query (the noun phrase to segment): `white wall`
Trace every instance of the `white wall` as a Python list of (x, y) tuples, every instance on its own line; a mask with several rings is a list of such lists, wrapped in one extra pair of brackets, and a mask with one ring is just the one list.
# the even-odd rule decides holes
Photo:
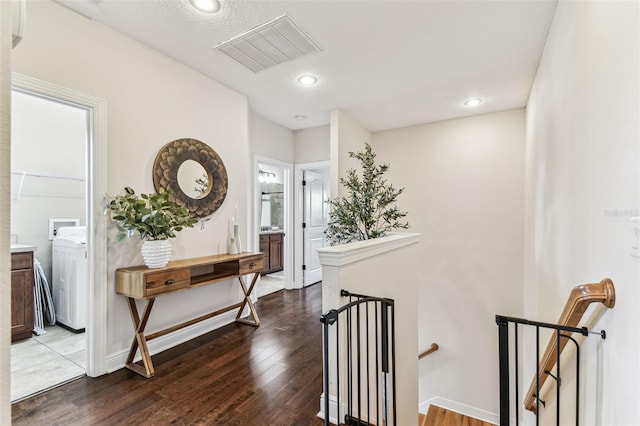
[[(28, 94), (14, 91), (12, 101), (12, 138), (11, 171), (32, 171), (80, 178), (85, 179), (87, 160), (86, 152), (87, 138), (87, 114), (86, 110)], [(20, 185), (23, 178), (19, 175), (12, 175), (11, 231), (17, 238), (17, 242), (37, 246), (34, 256), (41, 264), (49, 283), (52, 284), (51, 263), (52, 243), (49, 239), (48, 230), (48, 220), (52, 218), (78, 218), (81, 225), (86, 225), (86, 181), (26, 176), (20, 192)]]
[[(139, 192), (153, 192), (152, 167), (155, 156), (163, 145), (178, 138), (189, 137), (198, 139), (210, 145), (221, 157), (227, 170), (229, 185), (226, 200), (203, 229), (199, 227), (182, 231), (173, 242), (173, 260), (226, 252), (227, 225), (236, 204), (241, 212), (247, 209), (247, 192), (249, 175), (248, 106), (245, 97), (145, 46), (49, 1), (28, 1), (29, 19), (28, 32), (13, 56), (14, 71), (105, 99), (108, 103), (108, 159), (108, 191), (112, 194), (120, 193), (125, 185), (132, 186)], [(115, 294), (114, 272), (117, 267), (143, 263), (139, 251), (140, 241), (132, 239), (116, 244), (112, 225), (108, 250), (108, 350), (112, 359), (118, 359), (128, 349), (132, 335), (131, 323), (124, 298)], [(228, 282), (218, 285), (204, 287), (157, 300), (148, 329), (153, 330), (191, 318), (234, 300), (239, 300), (238, 284)], [(240, 215), (242, 238), (246, 238), (246, 215)]]
[(288, 163), (294, 163), (294, 137), (292, 131), (273, 122), (252, 113), (249, 116), (249, 133), (250, 149), (252, 154), (266, 157)]
[(420, 401), (425, 402), (437, 396), (493, 413), (498, 413), (497, 332), (494, 314), (521, 315), (522, 285), (524, 125), (524, 109), (514, 110), (374, 133), (373, 146), (379, 162), (390, 163), (387, 179), (397, 188), (404, 187), (405, 191), (398, 199), (398, 208), (409, 212), (410, 231), (420, 233), (419, 318), (419, 350), (425, 351), (433, 341), (440, 345), (440, 350), (420, 361)]
[(611, 277), (616, 287), (616, 304), (593, 328), (605, 328), (609, 334), (605, 342), (590, 336), (581, 353), (583, 360), (583, 410), (581, 424), (636, 425), (640, 423), (640, 406), (636, 403), (640, 389), (640, 345), (636, 327), (640, 322), (639, 259), (630, 256), (632, 230), (629, 216), (638, 216), (640, 185), (639, 75), (639, 4), (635, 2), (584, 2), (560, 1), (558, 5), (527, 107), (527, 146), (524, 309), (526, 316), (543, 321), (556, 321), (572, 286)]
[(358, 160), (349, 157), (349, 152), (355, 152), (363, 150), (365, 146), (365, 142), (371, 143), (371, 132), (345, 113), (339, 110), (332, 110), (330, 116), (330, 192), (333, 196), (342, 196), (346, 194), (344, 187), (339, 184), (339, 179), (346, 177), (348, 169), (354, 168), (358, 170), (360, 165)]
[(295, 164), (308, 163), (322, 161), (328, 161), (330, 158), (330, 126), (326, 125), (317, 127), (294, 131)]

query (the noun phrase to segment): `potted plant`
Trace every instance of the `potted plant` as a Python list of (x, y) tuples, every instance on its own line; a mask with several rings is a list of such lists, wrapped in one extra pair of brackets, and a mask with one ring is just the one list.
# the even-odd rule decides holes
[(171, 191), (160, 188), (157, 193), (141, 194), (137, 195), (131, 187), (124, 187), (125, 193), (112, 198), (108, 207), (119, 231), (117, 238), (119, 242), (129, 236), (138, 233), (143, 241), (141, 252), (146, 264), (149, 268), (157, 268), (164, 267), (169, 261), (171, 254), (171, 245), (169, 239), (176, 237), (176, 232), (180, 231), (185, 227), (193, 227), (198, 220), (190, 216), (188, 209), (179, 206), (170, 200)]
[(389, 168), (388, 164), (375, 164), (376, 155), (371, 146), (365, 142), (365, 150), (358, 152), (349, 152), (349, 156), (360, 161), (362, 169), (361, 176), (353, 169), (347, 170), (347, 178), (340, 178), (340, 182), (348, 191), (347, 195), (330, 200), (329, 224), (325, 232), (331, 245), (343, 244), (355, 241), (377, 238), (384, 236), (387, 232), (397, 229), (407, 229), (409, 225), (401, 220), (406, 216), (408, 212), (400, 211), (395, 204), (397, 197), (403, 192), (404, 188), (396, 189), (382, 176)]

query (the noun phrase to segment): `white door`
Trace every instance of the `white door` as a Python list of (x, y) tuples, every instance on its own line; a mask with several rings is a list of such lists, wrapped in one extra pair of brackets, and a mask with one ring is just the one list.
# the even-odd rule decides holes
[(328, 181), (327, 177), (319, 173), (312, 171), (304, 171), (303, 179), (304, 187), (304, 210), (303, 233), (304, 246), (303, 249), (303, 285), (307, 286), (322, 280), (322, 268), (319, 261), (317, 250), (326, 245), (324, 231), (326, 227), (327, 209), (327, 205), (325, 201), (327, 198)]

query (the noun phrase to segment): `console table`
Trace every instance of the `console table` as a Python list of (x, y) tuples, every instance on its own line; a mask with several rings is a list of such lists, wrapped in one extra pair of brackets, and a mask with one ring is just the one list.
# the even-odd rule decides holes
[[(235, 321), (258, 327), (260, 323), (255, 307), (250, 297), (258, 277), (264, 266), (264, 253), (245, 253), (235, 255), (224, 254), (169, 262), (166, 267), (151, 269), (145, 266), (116, 269), (116, 292), (126, 297), (135, 332), (125, 366), (129, 369), (147, 378), (152, 377), (155, 373), (147, 342), (153, 339), (235, 309), (238, 309)], [(156, 298), (178, 292), (237, 278), (244, 294), (243, 300), (234, 304), (185, 322), (145, 336), (145, 329)], [(137, 309), (136, 300), (146, 300), (147, 303), (141, 318)], [(249, 307), (251, 319), (240, 318), (245, 306)], [(140, 350), (143, 366), (133, 362), (136, 352)], [(248, 288), (245, 282), (244, 275), (254, 274)]]

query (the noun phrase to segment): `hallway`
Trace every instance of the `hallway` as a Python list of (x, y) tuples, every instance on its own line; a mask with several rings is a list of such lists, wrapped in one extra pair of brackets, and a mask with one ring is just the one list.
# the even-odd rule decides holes
[(321, 421), (317, 416), (322, 388), (321, 316), (321, 285), (317, 284), (301, 290), (280, 291), (261, 298), (257, 308), (261, 319), (261, 326), (257, 328), (234, 323), (204, 335), (154, 356), (153, 361), (156, 367), (156, 376), (148, 380), (126, 369), (94, 379), (86, 377), (12, 405), (12, 420), (14, 425), (58, 425), (173, 424), (182, 425), (197, 424), (244, 425), (262, 424), (267, 420), (270, 425), (320, 425)]

